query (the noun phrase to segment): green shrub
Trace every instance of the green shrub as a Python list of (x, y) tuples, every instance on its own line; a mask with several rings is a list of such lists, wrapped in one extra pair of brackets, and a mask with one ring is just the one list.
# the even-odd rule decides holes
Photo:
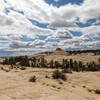
[(36, 82), (36, 76), (32, 76), (29, 80), (29, 82)]
[(54, 64), (56, 65), (54, 65), (56, 69), (57, 68), (62, 67), (62, 65), (57, 61), (56, 60)]
[(47, 74), (45, 77), (46, 78), (50, 78)]
[(63, 73), (58, 70), (56, 70), (55, 72), (54, 70), (52, 77), (55, 79), (61, 79), (65, 81), (67, 79), (65, 75)]
[(72, 73), (71, 69), (69, 68), (64, 68), (62, 71), (62, 73)]
[(26, 68), (24, 67), (19, 68), (22, 70), (26, 70)]
[(100, 65), (100, 59), (99, 57), (98, 62)]
[(96, 89), (95, 92), (96, 94), (100, 94), (100, 89)]

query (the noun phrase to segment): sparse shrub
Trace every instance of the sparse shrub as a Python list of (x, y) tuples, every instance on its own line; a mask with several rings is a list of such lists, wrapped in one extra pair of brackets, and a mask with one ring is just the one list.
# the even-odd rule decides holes
[(67, 79), (65, 75), (63, 73), (58, 70), (56, 70), (55, 72), (54, 70), (52, 77), (55, 79), (61, 79), (65, 81)]
[(71, 69), (69, 68), (64, 68), (62, 71), (62, 73), (72, 73)]
[(76, 88), (74, 85), (71, 87)]
[(59, 87), (56, 89), (61, 89), (61, 87)]
[(96, 94), (100, 94), (100, 89), (96, 89), (95, 92)]
[(63, 82), (59, 81), (59, 84), (63, 84)]
[(26, 68), (24, 67), (19, 68), (22, 70), (26, 70)]
[(81, 87), (86, 88), (85, 84), (84, 86)]
[(56, 88), (56, 86), (54, 85), (51, 86), (54, 88)]
[(47, 74), (45, 77), (46, 78), (50, 78)]
[(93, 89), (88, 89), (89, 92), (93, 92)]
[(35, 75), (33, 76), (29, 79), (29, 82), (36, 82), (36, 76)]

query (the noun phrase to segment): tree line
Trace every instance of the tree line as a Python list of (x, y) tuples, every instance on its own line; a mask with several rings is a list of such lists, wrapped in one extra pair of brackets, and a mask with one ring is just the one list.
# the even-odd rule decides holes
[(98, 59), (98, 63), (96, 63), (93, 61), (94, 62), (90, 62), (86, 64), (85, 65), (82, 61), (78, 61), (74, 60), (73, 62), (73, 59), (68, 59), (70, 60), (66, 59), (62, 59), (62, 61), (60, 62), (53, 60), (52, 59), (49, 63), (44, 57), (44, 56), (39, 58), (35, 57), (28, 58), (30, 57), (26, 56), (18, 56), (20, 57), (15, 57), (5, 58), (2, 63), (4, 65), (19, 65), (25, 67), (31, 67), (36, 68), (34, 67), (41, 68), (61, 68), (67, 70), (78, 71), (76, 72), (83, 71), (100, 71), (100, 58)]
[(100, 55), (100, 50), (79, 50), (77, 51), (65, 51), (68, 52), (71, 56), (72, 54), (76, 54), (87, 53), (93, 53), (95, 55)]

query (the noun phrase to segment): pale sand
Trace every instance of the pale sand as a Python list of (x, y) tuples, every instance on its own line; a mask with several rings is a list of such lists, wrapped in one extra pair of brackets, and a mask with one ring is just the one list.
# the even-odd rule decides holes
[[(73, 72), (73, 74), (66, 74), (66, 75), (68, 78), (69, 79), (65, 82), (61, 80), (56, 80), (52, 79), (52, 73), (54, 69), (46, 69), (42, 68), (40, 69), (34, 68), (36, 69), (28, 68), (25, 70), (15, 70), (15, 69), (9, 72), (6, 72), (2, 70), (0, 70), (0, 100), (100, 100), (100, 96), (99, 94), (95, 94), (94, 91), (90, 92), (89, 93), (88, 89), (91, 90), (100, 89), (100, 72), (82, 72), (76, 73), (78, 72)], [(29, 79), (32, 75), (36, 75), (37, 79), (38, 80), (34, 83), (32, 83), (28, 81)], [(59, 84), (59, 81), (62, 81), (63, 83), (64, 84)], [(45, 78), (45, 77), (47, 75), (51, 78)], [(84, 89), (83, 86), (86, 86)], [(2, 66), (1, 64), (0, 66)]]
[(36, 56), (34, 57), (39, 58), (43, 56), (44, 56), (44, 57), (47, 61), (51, 61), (52, 60), (62, 62), (62, 59), (69, 59), (67, 60), (72, 59), (75, 61), (76, 60), (77, 61), (81, 61), (86, 64), (87, 63), (94, 61), (97, 63), (98, 63), (98, 59), (100, 58), (100, 55), (95, 55), (92, 53), (84, 53), (73, 55), (74, 54), (70, 55), (68, 54), (70, 53), (63, 51), (55, 51), (55, 52), (48, 54), (43, 53), (42, 55), (41, 53), (39, 54), (34, 55), (29, 57), (31, 57)]

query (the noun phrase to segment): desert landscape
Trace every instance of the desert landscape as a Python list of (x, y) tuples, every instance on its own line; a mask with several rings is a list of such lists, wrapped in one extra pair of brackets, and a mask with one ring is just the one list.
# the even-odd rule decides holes
[[(66, 80), (60, 79), (54, 79), (53, 76), (53, 72), (57, 70), (61, 71), (64, 69), (60, 68), (39, 68), (25, 67), (25, 69), (21, 69), (19, 66), (21, 65), (13, 65), (13, 66), (17, 66), (17, 68), (16, 67), (12, 69), (8, 70), (11, 66), (12, 65), (5, 65), (1, 64), (0, 67), (1, 68), (0, 73), (0, 100), (100, 100), (100, 71), (94, 71), (96, 72), (90, 71), (78, 71), (80, 72), (72, 71), (71, 73), (67, 73), (67, 71), (64, 75), (66, 76)], [(60, 50), (61, 51), (57, 50), (50, 54), (48, 54), (44, 53), (32, 55), (33, 56), (28, 56), (29, 59), (33, 57), (41, 58), (42, 56), (48, 60), (49, 61), (52, 59), (54, 59), (58, 61), (59, 62), (61, 62), (62, 59), (68, 59), (72, 58), (73, 60), (77, 59), (78, 60), (82, 60), (84, 63), (92, 61), (96, 61), (97, 62), (100, 55), (95, 55), (92, 53), (85, 54), (85, 53), (74, 55), (70, 55), (64, 51)], [(35, 80), (34, 81), (30, 81), (31, 76), (35, 76)], [(5, 58), (1, 58), (1, 61), (5, 60), (3, 59)], [(89, 59), (90, 58), (92, 59)]]
[[(0, 100), (100, 100), (100, 94), (96, 94), (95, 91), (96, 89), (100, 89), (100, 72), (73, 72), (73, 74), (66, 74), (67, 78), (68, 78), (67, 81), (57, 80), (52, 79), (51, 75), (53, 70), (51, 69), (44, 69), (44, 68), (39, 69), (35, 68), (35, 69), (30, 68), (26, 68), (28, 69), (24, 71), (22, 70), (13, 70), (9, 72), (5, 72), (1, 70), (0, 71)], [(34, 75), (38, 78), (37, 79), (36, 82), (33, 83), (29, 82), (29, 78)], [(48, 78), (44, 77), (47, 75), (48, 75)]]
[(100, 0), (0, 0), (0, 100), (100, 100)]

